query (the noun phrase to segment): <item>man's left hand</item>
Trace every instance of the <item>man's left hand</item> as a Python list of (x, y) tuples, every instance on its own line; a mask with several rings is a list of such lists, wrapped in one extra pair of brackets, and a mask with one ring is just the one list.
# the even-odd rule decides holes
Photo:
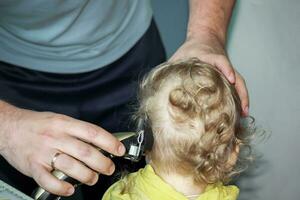
[(170, 59), (171, 61), (193, 57), (196, 57), (202, 61), (210, 64), (217, 67), (235, 87), (241, 100), (243, 115), (246, 116), (249, 114), (249, 101), (248, 92), (246, 86), (245, 81), (241, 75), (235, 70), (229, 60), (223, 44), (215, 35), (211, 34), (206, 34), (204, 35), (200, 35), (196, 37), (190, 36), (186, 40)]

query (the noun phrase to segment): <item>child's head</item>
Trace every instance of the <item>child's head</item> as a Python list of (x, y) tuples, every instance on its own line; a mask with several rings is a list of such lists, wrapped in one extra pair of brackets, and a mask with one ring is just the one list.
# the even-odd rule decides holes
[(152, 164), (157, 173), (176, 173), (193, 177), (195, 182), (203, 183), (212, 183), (220, 181), (227, 181), (234, 171), (234, 167), (239, 153), (239, 146), (244, 143), (240, 125), (240, 117), (241, 109), (240, 100), (236, 91), (233, 85), (229, 83), (222, 73), (212, 66), (195, 59), (190, 59), (185, 61), (180, 61), (172, 63), (164, 63), (151, 71), (141, 84), (140, 95), (140, 106), (138, 112), (138, 116), (147, 116), (147, 122), (152, 129), (154, 137), (154, 144), (152, 150), (148, 154)]

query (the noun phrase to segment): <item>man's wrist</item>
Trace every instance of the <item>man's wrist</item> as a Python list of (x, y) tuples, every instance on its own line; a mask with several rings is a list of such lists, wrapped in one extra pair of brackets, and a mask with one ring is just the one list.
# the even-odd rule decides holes
[(224, 33), (221, 31), (217, 32), (219, 31), (214, 30), (214, 29), (207, 26), (202, 26), (195, 29), (191, 28), (188, 28), (186, 36), (187, 41), (188, 40), (193, 38), (194, 39), (198, 39), (203, 41), (212, 40), (216, 40), (223, 46), (225, 46), (226, 40), (226, 35), (221, 33)]

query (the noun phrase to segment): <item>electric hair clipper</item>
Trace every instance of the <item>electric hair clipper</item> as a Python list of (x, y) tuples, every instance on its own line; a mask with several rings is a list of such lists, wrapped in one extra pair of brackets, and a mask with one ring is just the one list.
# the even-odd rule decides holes
[[(142, 128), (139, 129), (142, 126), (140, 122), (138, 125), (138, 131), (134, 132), (121, 132), (112, 134), (117, 138), (117, 139), (123, 143), (126, 149), (124, 156), (122, 156), (122, 158), (130, 160), (134, 162), (138, 162), (141, 158), (143, 156), (144, 152), (151, 149), (152, 147), (153, 141), (153, 137), (152, 133), (150, 133), (144, 134), (144, 129)], [(40, 187), (38, 187), (35, 191), (32, 196), (35, 200), (58, 200), (62, 197), (52, 194)], [(52, 174), (60, 180), (62, 180), (70, 183), (76, 188), (79, 184), (80, 186), (80, 182), (68, 176), (59, 170), (54, 170), (53, 169)], [(109, 157), (114, 157), (113, 155), (106, 152), (100, 149), (99, 149), (103, 154)]]

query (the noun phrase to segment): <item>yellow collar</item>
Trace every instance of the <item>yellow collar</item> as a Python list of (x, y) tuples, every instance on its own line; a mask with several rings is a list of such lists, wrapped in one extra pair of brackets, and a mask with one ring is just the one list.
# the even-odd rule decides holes
[[(141, 169), (137, 172), (130, 174), (113, 185), (106, 193), (103, 198), (103, 200), (135, 200), (139, 199), (140, 200), (144, 199), (151, 200), (188, 200), (185, 196), (163, 181), (160, 177), (156, 175), (151, 165), (146, 165), (145, 169)], [(239, 192), (239, 189), (235, 186), (225, 186), (220, 183), (208, 185), (205, 190), (196, 200), (236, 200)], [(129, 184), (130, 186), (130, 192), (126, 193), (120, 192)]]

